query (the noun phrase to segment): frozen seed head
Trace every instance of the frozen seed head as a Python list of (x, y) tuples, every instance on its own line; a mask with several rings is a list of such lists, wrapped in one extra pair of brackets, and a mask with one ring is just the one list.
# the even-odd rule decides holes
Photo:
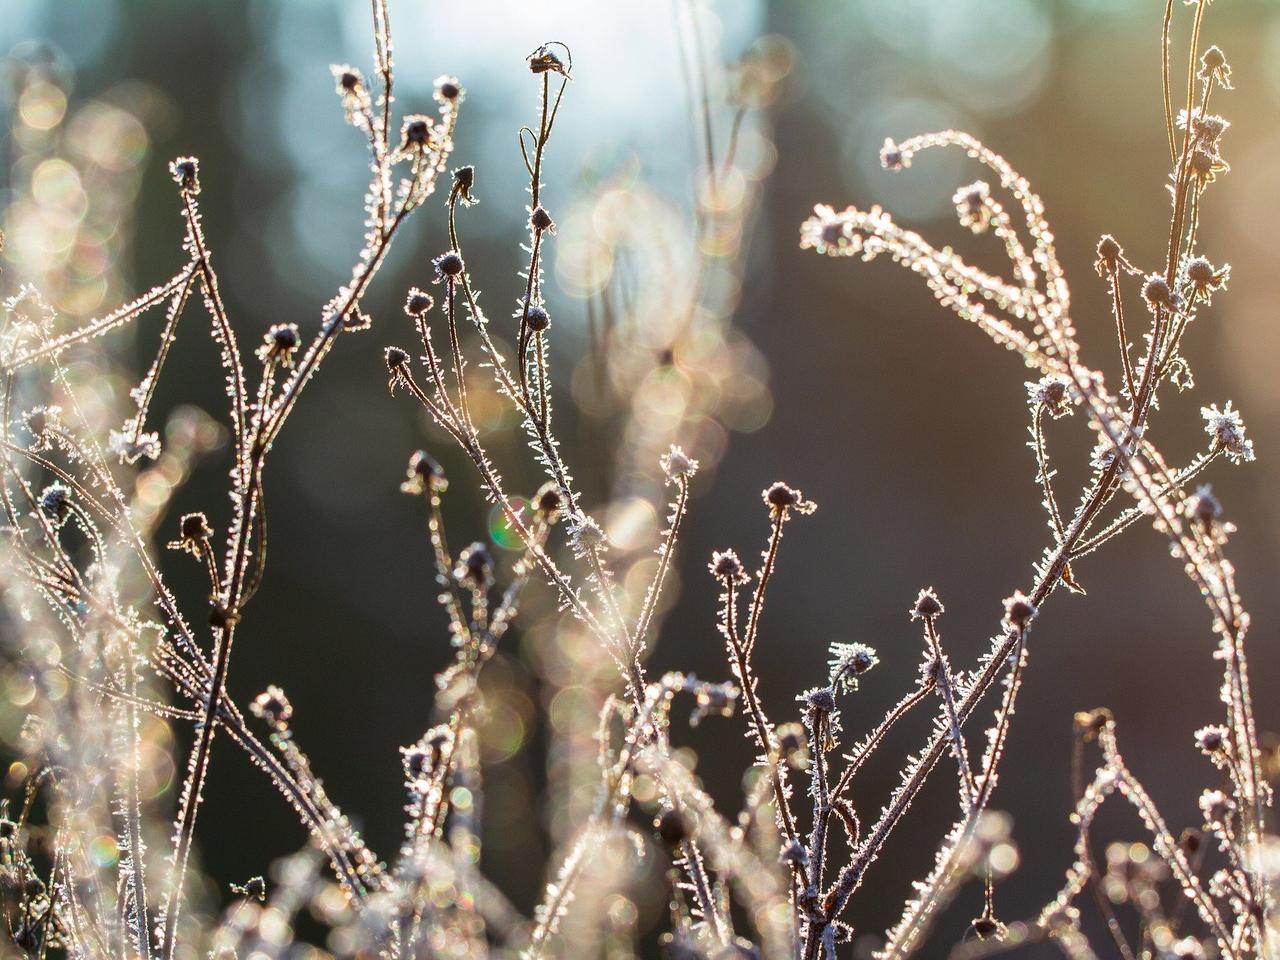
[(243, 886), (232, 885), (234, 890), (249, 899), (255, 899), (260, 901), (265, 900), (266, 894), (266, 882), (264, 878), (260, 876), (255, 876), (246, 881)]
[(1070, 381), (1063, 375), (1049, 374), (1037, 381), (1025, 383), (1029, 401), (1034, 406), (1040, 406), (1055, 419), (1070, 414), (1072, 410), (1072, 393)]
[(199, 175), (199, 160), (194, 157), (180, 157), (170, 163), (169, 168), (172, 178), (182, 191), (195, 195), (200, 192)]
[(836, 702), (835, 693), (831, 686), (811, 688), (798, 696), (797, 700), (804, 705), (811, 714), (832, 714), (836, 709)]
[(451, 282), (459, 276), (464, 271), (464, 263), (459, 253), (453, 249), (434, 258), (432, 262), (436, 272), (436, 283), (446, 279)]
[(409, 363), (409, 354), (399, 347), (391, 346), (386, 348), (384, 356), (389, 371), (394, 376), (402, 370)]
[(1175, 307), (1175, 297), (1164, 277), (1157, 274), (1152, 274), (1147, 277), (1142, 290), (1142, 295), (1144, 299), (1152, 309), (1171, 309)]
[(728, 581), (732, 584), (741, 584), (747, 582), (749, 578), (736, 552), (731, 549), (723, 551), (714, 551), (709, 565), (709, 569), (713, 576), (720, 580)]
[(674, 482), (681, 479), (688, 479), (695, 475), (700, 462), (686, 455), (679, 445), (672, 445), (666, 454), (660, 457), (659, 463), (661, 468), (669, 481)]
[(781, 864), (792, 865), (802, 869), (807, 867), (809, 860), (807, 851), (803, 843), (796, 839), (783, 844), (778, 859)]
[(1077, 712), (1074, 716), (1074, 724), (1077, 734), (1086, 740), (1093, 740), (1108, 726), (1112, 718), (1109, 710), (1103, 708), (1093, 710)]
[(425, 115), (410, 115), (404, 119), (402, 126), (402, 139), (404, 147), (423, 150), (430, 144), (433, 127), (433, 119)]
[(544, 206), (538, 205), (530, 215), (530, 224), (532, 229), (540, 233), (545, 232), (555, 233), (555, 222)]
[(457, 78), (452, 76), (442, 75), (436, 78), (434, 89), (434, 96), (441, 103), (447, 105), (455, 105), (460, 102), (463, 96), (463, 90)]
[(211, 527), (205, 514), (201, 512), (187, 513), (181, 517), (179, 526), (180, 534), (179, 540), (169, 543), (169, 548), (180, 549), (198, 557), (202, 556), (206, 544), (212, 537), (214, 532)]
[(530, 330), (536, 333), (546, 331), (550, 325), (550, 315), (542, 304), (532, 303), (528, 307), (523, 316)]
[(1238, 463), (1255, 459), (1252, 441), (1245, 438), (1246, 428), (1238, 411), (1232, 409), (1232, 402), (1228, 401), (1220, 411), (1216, 405), (1201, 408), (1201, 414), (1205, 421), (1205, 431), (1211, 438), (1211, 449), (1223, 451), (1232, 462)]
[(250, 705), (250, 711), (257, 717), (273, 727), (280, 728), (287, 726), (293, 715), (293, 709), (287, 697), (281, 688), (275, 685), (269, 685), (264, 692), (258, 695)]
[(476, 589), (486, 590), (493, 582), (493, 560), (486, 546), (479, 542), (474, 542), (460, 553), (454, 571), (455, 579)]
[(577, 557), (581, 558), (607, 547), (608, 541), (604, 531), (596, 521), (588, 515), (581, 513), (572, 518), (569, 534), (569, 541)]
[(1221, 517), (1223, 509), (1221, 503), (1214, 493), (1210, 485), (1206, 484), (1198, 487), (1193, 495), (1188, 498), (1186, 505), (1187, 515), (1195, 522), (1205, 528), (1211, 527)]
[(432, 768), (433, 757), (431, 751), (420, 745), (416, 745), (401, 749), (406, 777), (410, 782), (417, 781), (427, 776)]
[(548, 43), (540, 46), (526, 58), (531, 72), (536, 75), (554, 72), (567, 78), (569, 74), (568, 68), (560, 55), (556, 52), (555, 48), (562, 45), (555, 43)]
[(1024, 631), (1037, 614), (1037, 606), (1022, 591), (1016, 590), (1012, 595), (1004, 600), (1005, 615), (1004, 622), (1010, 627), (1019, 632)]
[(559, 518), (563, 505), (563, 497), (556, 481), (546, 481), (536, 494), (533, 501), (535, 511), (545, 523), (554, 523)]
[(961, 224), (976, 233), (984, 233), (990, 225), (992, 214), (988, 184), (983, 181), (979, 181), (961, 188), (952, 197)]
[(447, 489), (448, 484), (443, 468), (433, 456), (425, 450), (417, 450), (410, 457), (406, 474), (406, 479), (401, 485), (401, 491), (412, 494), (421, 494), (426, 492), (439, 493)]
[(974, 919), (971, 923), (971, 928), (974, 934), (979, 940), (984, 941), (990, 939), (1000, 933), (1001, 925), (998, 921), (991, 917), (985, 915)]
[(209, 538), (213, 533), (206, 516), (200, 512), (186, 514), (181, 518), (180, 525), (182, 536), (194, 540)]
[(475, 184), (475, 168), (471, 166), (463, 166), (453, 172), (453, 193), (460, 198), (465, 206), (470, 206), (479, 201), (471, 194)]
[(762, 496), (765, 505), (769, 507), (772, 515), (781, 514), (784, 519), (793, 511), (804, 514), (812, 513), (816, 508), (816, 504), (803, 498), (802, 492), (791, 487), (787, 484), (779, 480), (763, 491)]
[(406, 297), (404, 308), (405, 313), (411, 317), (420, 317), (430, 311), (434, 306), (434, 297), (417, 287), (411, 287)]
[(1094, 265), (1100, 276), (1114, 275), (1118, 272), (1124, 256), (1122, 248), (1112, 235), (1108, 234), (1102, 236), (1096, 248), (1097, 258)]
[(831, 644), (829, 652), (829, 686), (848, 694), (857, 689), (858, 679), (872, 669), (878, 662), (878, 656), (874, 649), (864, 644), (835, 642)]
[(360, 70), (349, 65), (340, 65), (332, 68), (339, 94), (351, 94), (356, 92), (364, 86), (364, 80)]
[(941, 615), (945, 609), (932, 587), (921, 590), (910, 612), (912, 620), (919, 619), (934, 619)]
[(898, 171), (910, 166), (910, 159), (891, 138), (886, 138), (880, 152), (880, 163), (885, 170)]
[(1213, 292), (1224, 288), (1229, 278), (1230, 266), (1225, 264), (1222, 268), (1216, 268), (1204, 256), (1197, 256), (1187, 262), (1186, 271), (1187, 278), (1196, 296), (1209, 301)]
[(299, 330), (295, 323), (272, 325), (264, 336), (263, 342), (256, 351), (258, 358), (264, 363), (274, 361), (286, 366), (292, 366), (294, 355), (300, 343)]
[(689, 838), (689, 830), (687, 822), (683, 814), (674, 810), (666, 810), (659, 816), (656, 826), (660, 837), (667, 846), (674, 849)]
[(40, 512), (56, 527), (61, 527), (71, 513), (72, 505), (70, 489), (60, 483), (54, 483), (44, 488), (42, 492), (39, 501)]
[(1212, 756), (1224, 752), (1227, 741), (1227, 731), (1225, 727), (1216, 725), (1202, 727), (1194, 733), (1196, 746), (1206, 754)]
[(1212, 45), (1202, 54), (1198, 74), (1203, 79), (1211, 79), (1215, 81), (1224, 89), (1232, 89), (1231, 76), (1231, 69), (1222, 50), (1216, 45)]

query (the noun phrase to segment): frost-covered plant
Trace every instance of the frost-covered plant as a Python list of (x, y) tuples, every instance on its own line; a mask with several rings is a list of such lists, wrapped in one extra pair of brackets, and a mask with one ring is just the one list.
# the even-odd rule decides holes
[[(510, 317), (492, 318), (482, 308), (460, 221), (480, 192), (475, 166), (448, 167), (465, 91), (453, 76), (436, 81), (434, 113), (394, 117), (392, 40), (385, 0), (373, 0), (373, 79), (348, 64), (332, 68), (344, 117), (367, 141), (371, 165), (363, 243), (348, 282), (324, 305), (316, 331), (277, 321), (246, 351), (224, 303), (201, 222), (199, 161), (185, 156), (169, 165), (185, 225), (181, 268), (144, 295), (67, 333), (32, 286), (6, 300), (1, 345), (5, 529), (0, 581), (14, 630), (6, 651), (32, 681), (22, 739), (23, 791), (0, 814), (0, 869), (10, 940), (23, 954), (85, 957), (288, 956), (303, 911), (327, 928), (326, 949), (340, 956), (569, 956), (634, 951), (640, 933), (625, 906), (649, 859), (669, 865), (670, 922), (663, 941), (671, 956), (834, 957), (853, 937), (844, 914), (937, 764), (956, 765), (959, 815), (878, 954), (890, 959), (913, 954), (961, 885), (976, 876), (986, 888), (967, 953), (989, 953), (1048, 937), (1072, 956), (1091, 957), (1076, 900), (1092, 886), (1120, 954), (1261, 956), (1273, 951), (1274, 842), (1264, 830), (1271, 795), (1262, 772), (1243, 647), (1247, 622), (1223, 548), (1231, 531), (1210, 488), (1186, 486), (1216, 460), (1252, 461), (1255, 450), (1232, 403), (1202, 408), (1210, 448), (1180, 470), (1168, 467), (1152, 439), (1151, 416), (1164, 381), (1191, 389), (1183, 333), (1229, 276), (1195, 249), (1202, 194), (1228, 168), (1220, 149), (1227, 122), (1208, 111), (1212, 94), (1231, 85), (1225, 56), (1199, 43), (1207, 2), (1195, 6), (1185, 108), (1176, 116), (1165, 62), (1172, 211), (1165, 264), (1147, 274), (1107, 235), (1098, 244), (1097, 272), (1108, 283), (1120, 352), (1118, 388), (1080, 357), (1065, 280), (1040, 198), (1001, 156), (955, 130), (885, 144), (883, 165), (902, 170), (924, 149), (960, 148), (989, 172), (953, 195), (961, 225), (1000, 240), (1013, 278), (982, 271), (898, 225), (884, 210), (819, 206), (801, 229), (801, 245), (833, 257), (890, 257), (923, 277), (939, 301), (1024, 360), (1034, 466), (1051, 536), (1032, 583), (1004, 597), (989, 650), (971, 669), (955, 665), (943, 646), (944, 603), (927, 587), (908, 609), (922, 636), (919, 679), (867, 734), (843, 746), (841, 707), (880, 660), (866, 643), (833, 644), (827, 676), (795, 698), (794, 719), (778, 724), (766, 712), (754, 659), (787, 525), (817, 507), (784, 481), (762, 489), (765, 546), (753, 570), (729, 547), (711, 555), (728, 679), (648, 672), (694, 481), (706, 468), (697, 425), (736, 413), (700, 384), (751, 379), (760, 362), (728, 325), (733, 299), (711, 294), (734, 279), (758, 171), (737, 150), (751, 108), (768, 105), (786, 71), (786, 52), (766, 41), (734, 68), (728, 110), (715, 103), (699, 18), (686, 22), (705, 156), (691, 228), (649, 194), (607, 189), (557, 218), (542, 193), (550, 142), (574, 69), (568, 48), (548, 42), (526, 58), (538, 93), (536, 120), (519, 133), (529, 192), (525, 264)], [(413, 453), (400, 489), (421, 501), (452, 652), (419, 740), (400, 749), (407, 822), (398, 855), (381, 859), (330, 796), (294, 734), (294, 709), (284, 688), (270, 684), (245, 710), (226, 692), (234, 638), (265, 572), (267, 533), (263, 494), (271, 450), (305, 389), (344, 334), (373, 326), (363, 303), (394, 239), (443, 182), (445, 241), (402, 303), (414, 348), (385, 347), (389, 389), (416, 401), (463, 455), (519, 545), (509, 568), (482, 543), (451, 549), (441, 508), (451, 480), (430, 450)], [(1216, 872), (1202, 880), (1206, 846), (1173, 833), (1120, 754), (1111, 714), (1092, 710), (1076, 717), (1076, 860), (1060, 892), (1036, 919), (1006, 925), (997, 918), (993, 885), (1013, 867), (1009, 818), (990, 810), (1025, 670), (1031, 629), (1058, 587), (1083, 593), (1076, 569), (1088, 555), (1145, 517), (1163, 534), (1210, 609), (1223, 668), (1224, 722), (1197, 731), (1197, 746), (1222, 776), (1200, 799)], [(547, 870), (550, 883), (532, 917), (521, 917), (477, 864), (486, 670), (534, 582), (544, 582), (558, 607), (535, 626), (575, 671), (602, 652), (612, 668), (587, 677), (599, 701), (556, 734), (574, 767), (557, 790), (585, 772), (591, 789)], [(311, 847), (232, 889), (237, 900), (215, 924), (191, 905), (189, 867), (219, 731), (261, 767), (310, 833)], [(588, 213), (647, 212), (648, 237), (618, 231), (565, 267), (593, 307), (586, 371), (591, 403), (619, 443), (587, 494), (557, 436), (550, 343), (555, 331), (542, 269), (549, 247)], [(192, 297), (203, 303), (226, 383), (232, 522), (218, 532), (204, 512), (185, 513), (167, 538), (157, 530), (172, 494), (220, 431), (187, 410), (161, 434), (150, 408), (173, 341)], [(740, 723), (754, 750), (741, 811), (720, 813), (676, 746), (673, 704), (689, 698), (692, 722)], [(71, 358), (92, 354), (97, 338), (155, 309), (165, 314), (158, 350), (122, 414), (74, 382)], [(857, 775), (897, 723), (918, 707), (933, 714), (930, 740), (901, 764), (901, 784), (865, 827)], [(527, 500), (510, 492), (476, 400), (505, 403), (520, 422), (544, 484)], [(1080, 410), (1094, 435), (1090, 477), (1073, 512), (1064, 509), (1053, 484), (1048, 429)], [(1150, 870), (1133, 847), (1096, 865), (1089, 838), (1098, 807), (1115, 793), (1131, 801), (1152, 837)], [(652, 556), (612, 542), (607, 499), (659, 495), (668, 515)], [(194, 730), (167, 839), (153, 780), (160, 718)], [(166, 584), (153, 539), (208, 576), (207, 603), (186, 610)], [(648, 405), (654, 353), (685, 380), (662, 418)], [(592, 265), (638, 248), (643, 294)], [(1125, 313), (1125, 288), (1138, 285), (1148, 329), (1135, 358)], [(985, 696), (1002, 688), (980, 751), (966, 733)], [(1129, 901), (1140, 913), (1142, 942), (1131, 945), (1109, 904)], [(663, 253), (695, 251), (691, 275), (672, 281)], [(1192, 910), (1165, 910), (1160, 885), (1173, 884)], [(640, 329), (628, 321), (657, 307), (665, 320)], [(1083, 776), (1085, 748), (1101, 750), (1093, 779)]]

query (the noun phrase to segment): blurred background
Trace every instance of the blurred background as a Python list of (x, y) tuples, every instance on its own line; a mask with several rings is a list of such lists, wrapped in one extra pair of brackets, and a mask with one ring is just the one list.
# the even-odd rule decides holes
[[(759, 490), (778, 478), (799, 486), (820, 510), (790, 525), (757, 653), (762, 695), (776, 722), (794, 718), (794, 695), (823, 679), (830, 641), (871, 643), (883, 661), (844, 710), (850, 739), (867, 730), (914, 680), (922, 642), (905, 612), (921, 586), (934, 585), (947, 608), (942, 635), (955, 663), (971, 665), (998, 624), (1001, 597), (1027, 585), (1048, 536), (1027, 438), (1022, 366), (937, 305), (921, 282), (886, 262), (831, 261), (797, 249), (798, 227), (815, 202), (881, 204), (938, 244), (978, 249), (954, 222), (951, 193), (982, 174), (959, 154), (926, 157), (896, 176), (878, 167), (882, 139), (955, 126), (972, 132), (1005, 154), (1042, 194), (1068, 275), (1085, 354), (1114, 378), (1119, 371), (1105, 289), (1091, 268), (1098, 235), (1110, 231), (1145, 270), (1162, 261), (1168, 217), (1157, 0), (897, 0), (893, 3), (730, 2), (698, 16), (726, 60), (768, 34), (790, 65), (768, 125), (750, 127), (742, 149), (762, 178), (758, 212), (729, 240), (742, 257), (741, 281), (725, 294), (741, 335), (740, 403), (686, 443), (706, 463), (680, 552), (678, 592), (651, 662), (717, 680), (726, 676), (706, 558), (725, 545), (754, 558), (768, 530)], [(91, 317), (172, 274), (181, 261), (181, 223), (165, 164), (181, 153), (200, 156), (206, 226), (231, 312), (247, 345), (276, 321), (311, 329), (358, 250), (367, 165), (360, 135), (343, 124), (328, 65), (369, 62), (368, 5), (358, 0), (6, 0), (0, 50), (10, 50), (5, 132), (51, 129), (91, 100), (67, 133), (131, 212), (129, 233), (86, 201), (95, 184), (68, 166), (5, 166), (6, 248), (5, 279), (45, 278), (64, 313)], [(402, 832), (399, 746), (417, 740), (428, 721), (434, 674), (449, 658), (420, 503), (397, 492), (409, 452), (428, 444), (460, 481), (468, 469), (407, 401), (386, 394), (382, 347), (411, 338), (399, 308), (406, 286), (430, 280), (430, 259), (445, 249), (443, 202), (435, 198), (400, 241), (368, 300), (375, 330), (345, 339), (280, 440), (268, 482), (272, 547), (267, 579), (242, 629), (230, 686), (243, 703), (272, 681), (285, 684), (298, 714), (294, 726), (334, 798), (359, 821), (375, 849), (394, 851)], [(433, 78), (454, 73), (467, 88), (454, 164), (475, 163), (480, 206), (463, 214), (469, 261), (495, 317), (519, 294), (526, 184), (515, 131), (534, 117), (537, 96), (523, 57), (549, 38), (571, 46), (575, 69), (548, 158), (546, 203), (562, 225), (549, 270), (557, 363), (568, 381), (588, 346), (582, 245), (610, 225), (568, 214), (602, 184), (641, 184), (677, 211), (692, 205), (696, 150), (676, 28), (685, 5), (392, 0), (401, 109), (429, 111)], [(1161, 538), (1142, 525), (1076, 569), (1088, 597), (1056, 594), (1035, 627), (1027, 679), (996, 804), (1011, 813), (1022, 865), (996, 893), (1000, 916), (1021, 919), (1050, 898), (1071, 859), (1070, 729), (1074, 711), (1105, 705), (1115, 712), (1125, 753), (1175, 826), (1190, 825), (1210, 767), (1193, 750), (1191, 732), (1221, 715), (1207, 615)], [(1226, 50), (1237, 88), (1215, 104), (1232, 123), (1223, 148), (1233, 170), (1209, 189), (1201, 222), (1204, 253), (1232, 265), (1230, 285), (1187, 335), (1197, 390), (1165, 396), (1153, 436), (1175, 465), (1206, 446), (1198, 406), (1234, 399), (1257, 445), (1259, 462), (1210, 474), (1237, 532), (1231, 550), (1253, 623), (1249, 646), (1260, 727), (1279, 732), (1276, 564), (1280, 533), (1280, 382), (1275, 370), (1280, 298), (1280, 6), (1236, 0), (1212, 8), (1205, 38)], [(535, 903), (555, 826), (538, 818), (546, 732), (558, 709), (542, 692), (538, 633), (510, 636), (496, 664), (501, 735), (489, 755), (484, 868), (523, 909)], [(203, 862), (216, 878), (243, 881), (304, 840), (302, 831), (242, 755), (223, 745), (205, 808)], [(955, 811), (951, 772), (942, 769), (871, 875), (851, 920), (871, 934), (893, 919)], [(751, 749), (735, 719), (676, 734), (700, 753), (698, 771), (728, 810), (736, 810)], [(221, 380), (206, 340), (180, 341), (158, 402), (219, 408)], [(928, 721), (918, 716), (864, 774), (858, 809), (872, 819), (896, 781), (896, 758), (920, 747)], [(1062, 503), (1073, 506), (1092, 443), (1079, 419), (1051, 426)], [(561, 385), (562, 435), (570, 459), (589, 464), (606, 420)], [(470, 484), (456, 481), (445, 505), (454, 544), (502, 533)], [(195, 474), (177, 507), (221, 513), (226, 463), (214, 458)], [(637, 499), (610, 517), (644, 551), (665, 512)], [(143, 368), (160, 319), (113, 338), (126, 367)], [(538, 481), (515, 438), (496, 444), (511, 487), (532, 489)], [(943, 956), (977, 910), (975, 895), (953, 910), (928, 952)], [(34, 62), (57, 81), (22, 97), (17, 77)], [(1139, 837), (1137, 820), (1117, 809), (1105, 820), (1107, 836)], [(172, 563), (181, 588), (198, 594), (199, 570)], [(661, 922), (662, 899), (639, 905), (642, 925)], [(96, 156), (104, 124), (110, 124), (111, 156)]]

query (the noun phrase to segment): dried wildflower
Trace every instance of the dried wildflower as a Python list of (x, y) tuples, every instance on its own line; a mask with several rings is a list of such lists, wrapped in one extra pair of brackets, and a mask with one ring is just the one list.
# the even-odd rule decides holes
[(1116, 275), (1122, 265), (1127, 265), (1122, 248), (1112, 235), (1106, 234), (1101, 237), (1096, 249), (1097, 255), (1094, 266), (1099, 275), (1104, 277)]
[(243, 885), (233, 883), (229, 884), (231, 891), (251, 900), (266, 901), (266, 880), (260, 876), (255, 876), (246, 881)]
[(206, 515), (200, 511), (183, 515), (180, 521), (180, 536), (178, 540), (169, 542), (168, 548), (185, 551), (198, 558), (203, 556), (206, 544), (212, 537), (214, 532), (210, 526)]
[(530, 213), (530, 225), (533, 230), (539, 233), (546, 232), (554, 234), (556, 229), (555, 222), (545, 207), (539, 205)]
[(1152, 310), (1160, 309), (1171, 310), (1177, 309), (1178, 305), (1176, 296), (1163, 276), (1156, 274), (1151, 274), (1146, 278), (1142, 291), (1142, 296)]
[(891, 138), (886, 138), (880, 152), (880, 162), (882, 167), (887, 170), (896, 171), (901, 170), (910, 166), (910, 156), (904, 153)]
[(724, 551), (714, 551), (709, 565), (709, 569), (713, 576), (730, 584), (735, 584), (739, 585), (748, 582), (750, 578), (735, 551), (728, 549)]
[(384, 350), (384, 359), (390, 375), (389, 386), (393, 389), (404, 373), (409, 362), (409, 355), (401, 348), (390, 346)]
[(1193, 135), (1195, 144), (1212, 153), (1216, 153), (1219, 148), (1219, 141), (1231, 124), (1220, 115), (1203, 113), (1200, 107), (1195, 107), (1189, 115), (1185, 108), (1178, 111), (1176, 126), (1183, 130), (1189, 129)]
[(659, 459), (660, 466), (669, 481), (674, 482), (680, 479), (689, 479), (695, 475), (699, 465), (698, 461), (687, 456), (680, 446), (672, 445), (667, 452)]
[(1228, 401), (1220, 411), (1216, 404), (1201, 408), (1201, 414), (1205, 421), (1205, 431), (1211, 438), (1211, 449), (1223, 451), (1231, 461), (1237, 463), (1255, 460), (1253, 442), (1245, 438), (1246, 428), (1238, 411), (1232, 409), (1232, 402)]
[(542, 44), (526, 58), (531, 72), (536, 75), (553, 72), (568, 78), (570, 74), (568, 68), (560, 56), (556, 54), (552, 48), (559, 44)]
[(558, 484), (554, 481), (546, 481), (534, 496), (533, 501), (534, 509), (543, 522), (550, 524), (559, 519), (563, 504), (563, 498)]
[(253, 715), (275, 728), (279, 729), (287, 726), (293, 715), (293, 707), (282, 689), (275, 685), (269, 685), (266, 690), (257, 696), (250, 704), (250, 710)]
[(256, 355), (263, 362), (277, 362), (284, 366), (292, 367), (294, 354), (300, 343), (298, 326), (293, 323), (272, 325), (265, 335), (263, 343), (257, 348)]
[(453, 573), (454, 578), (459, 582), (481, 591), (487, 590), (493, 584), (493, 560), (486, 546), (479, 542), (474, 542), (462, 550), (458, 557)]
[(433, 753), (421, 745), (415, 745), (401, 748), (402, 760), (407, 779), (411, 784), (428, 776), (433, 766)]
[(1224, 89), (1233, 89), (1231, 81), (1231, 69), (1222, 50), (1216, 45), (1212, 45), (1205, 50), (1200, 59), (1200, 67), (1197, 75), (1203, 79), (1211, 79)]
[(783, 844), (781, 851), (778, 858), (779, 863), (792, 865), (802, 870), (807, 867), (809, 860), (808, 854), (804, 845), (800, 840), (796, 839)]
[(403, 121), (401, 129), (401, 142), (398, 153), (403, 156), (426, 153), (431, 147), (434, 134), (434, 119), (427, 115), (418, 114), (406, 116)]
[(1053, 418), (1058, 419), (1073, 412), (1073, 402), (1076, 398), (1070, 380), (1062, 375), (1051, 374), (1045, 376), (1038, 381), (1025, 383), (1030, 404), (1041, 407)]
[(918, 597), (910, 611), (911, 619), (933, 619), (941, 615), (946, 610), (931, 587), (920, 590)]
[(1104, 730), (1111, 719), (1111, 713), (1104, 708), (1088, 711), (1082, 711), (1075, 714), (1073, 720), (1077, 733), (1087, 740), (1093, 740)]
[(550, 316), (544, 306), (538, 303), (531, 303), (526, 310), (522, 310), (520, 316), (527, 324), (530, 330), (536, 333), (545, 331), (550, 325)]
[(340, 98), (347, 121), (358, 125), (367, 123), (366, 117), (370, 109), (370, 99), (368, 89), (363, 75), (359, 69), (349, 64), (331, 65), (330, 69), (335, 81), (335, 89)]
[(793, 511), (803, 514), (809, 514), (816, 510), (816, 504), (803, 498), (802, 493), (783, 482), (776, 482), (762, 492), (762, 497), (766, 506), (770, 508), (771, 515), (777, 515), (781, 514), (784, 519)]
[(196, 196), (200, 192), (199, 171), (199, 160), (194, 157), (179, 157), (170, 163), (169, 168), (172, 178), (182, 191)]
[(465, 206), (471, 206), (479, 201), (472, 193), (475, 183), (475, 167), (468, 165), (456, 169), (453, 174), (453, 194), (459, 198)]
[(983, 181), (978, 181), (970, 185), (960, 188), (952, 197), (961, 224), (977, 234), (985, 233), (991, 223), (992, 213), (989, 192), (989, 185)]
[(440, 493), (447, 489), (448, 483), (442, 466), (428, 451), (419, 449), (412, 454), (408, 464), (406, 480), (399, 486), (402, 492), (416, 495), (427, 492)]
[(1206, 484), (1198, 487), (1192, 496), (1187, 499), (1186, 510), (1188, 517), (1206, 529), (1212, 526), (1222, 513), (1222, 507), (1221, 503), (1213, 492), (1210, 485)]
[(1190, 167), (1201, 187), (1216, 180), (1217, 176), (1230, 170), (1229, 164), (1214, 150), (1200, 146), (1193, 149), (1190, 161)]
[(55, 528), (60, 528), (68, 518), (72, 511), (71, 491), (65, 485), (56, 482), (44, 488), (39, 499), (39, 508), (41, 513), (52, 523)]
[(411, 287), (407, 294), (404, 306), (405, 313), (411, 317), (420, 317), (430, 311), (434, 306), (434, 298), (428, 293), (417, 287)]
[(1009, 597), (1005, 598), (1004, 603), (1005, 612), (1004, 623), (1009, 627), (1019, 632), (1024, 631), (1031, 621), (1037, 615), (1037, 606), (1022, 591), (1018, 590)]
[(835, 691), (829, 686), (815, 687), (805, 691), (796, 697), (797, 701), (803, 704), (809, 714), (832, 714), (836, 709)]
[(974, 919), (971, 923), (970, 927), (976, 937), (981, 941), (991, 939), (1002, 933), (1003, 925), (992, 917), (984, 915)]
[(453, 281), (464, 271), (464, 261), (456, 250), (449, 250), (433, 259), (432, 263), (436, 272), (436, 278), (435, 282), (439, 283), (443, 280)]
[(829, 686), (845, 693), (855, 691), (858, 686), (858, 678), (878, 664), (878, 655), (872, 647), (859, 643), (833, 642), (829, 649)]
[(1227, 740), (1227, 731), (1225, 727), (1220, 725), (1209, 725), (1196, 730), (1194, 736), (1197, 747), (1207, 755), (1214, 756), (1224, 751)]
[(1193, 294), (1207, 303), (1211, 302), (1212, 293), (1224, 288), (1229, 278), (1230, 266), (1225, 264), (1222, 268), (1215, 268), (1204, 256), (1196, 256), (1186, 263), (1186, 277), (1192, 288)]
[(441, 75), (434, 81), (434, 98), (445, 106), (454, 107), (461, 102), (464, 96), (464, 91), (456, 77)]
[(597, 522), (588, 515), (580, 513), (570, 519), (569, 541), (577, 557), (584, 557), (593, 552), (607, 548), (608, 540), (603, 530)]

